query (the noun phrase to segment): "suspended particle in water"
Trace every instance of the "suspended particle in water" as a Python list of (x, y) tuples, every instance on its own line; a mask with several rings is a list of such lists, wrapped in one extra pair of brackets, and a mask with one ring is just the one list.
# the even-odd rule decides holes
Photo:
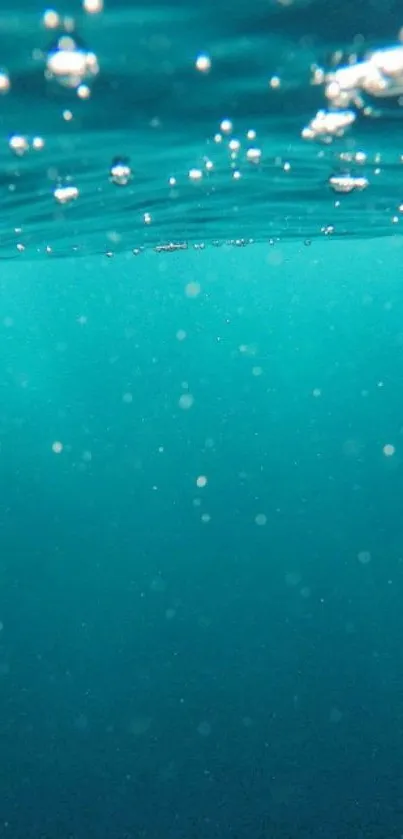
[(267, 517), (265, 514), (261, 513), (259, 514), (257, 514), (255, 518), (255, 522), (258, 526), (262, 526), (266, 525), (267, 521)]
[(358, 553), (357, 558), (360, 563), (364, 565), (368, 564), (371, 560), (371, 555), (369, 551), (367, 550), (363, 550)]
[(212, 728), (210, 723), (206, 721), (203, 721), (198, 725), (197, 730), (199, 734), (200, 735), (204, 737), (208, 737), (211, 733)]
[(194, 401), (194, 397), (189, 393), (185, 393), (180, 396), (180, 397), (178, 402), (179, 406), (182, 410), (188, 410), (193, 407)]
[(133, 176), (129, 159), (125, 157), (121, 158), (116, 156), (112, 163), (110, 171), (110, 181), (119, 186), (125, 186), (129, 183)]
[(198, 296), (200, 294), (201, 288), (200, 284), (197, 282), (189, 282), (185, 287), (185, 295), (190, 298), (194, 298)]
[(63, 445), (60, 441), (56, 441), (52, 443), (52, 449), (53, 453), (58, 454), (60, 454), (63, 450)]
[(161, 593), (165, 591), (166, 589), (166, 583), (162, 576), (158, 574), (151, 580), (150, 585), (150, 590), (154, 592), (158, 592)]
[(383, 448), (383, 453), (386, 457), (390, 457), (394, 455), (395, 453), (395, 446), (391, 444), (386, 444)]
[(204, 475), (199, 475), (196, 480), (196, 484), (198, 488), (203, 488), (207, 486), (208, 480), (206, 476)]

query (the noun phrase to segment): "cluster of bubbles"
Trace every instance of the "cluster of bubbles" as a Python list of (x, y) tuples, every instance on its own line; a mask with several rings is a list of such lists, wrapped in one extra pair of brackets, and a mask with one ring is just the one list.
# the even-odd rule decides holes
[[(403, 45), (399, 44), (374, 51), (363, 60), (359, 60), (357, 54), (350, 55), (347, 62), (342, 64), (343, 55), (337, 52), (333, 57), (334, 68), (327, 72), (321, 67), (315, 65), (312, 69), (312, 84), (323, 86), (327, 106), (319, 110), (302, 130), (301, 135), (304, 140), (317, 141), (328, 144), (344, 136), (354, 125), (359, 117), (376, 119), (382, 116), (382, 109), (385, 102), (392, 99), (398, 101), (403, 94)], [(352, 175), (350, 171), (346, 171), (341, 174), (332, 175), (329, 179), (329, 185), (335, 192), (344, 193), (365, 190), (369, 185), (369, 179), (363, 175)], [(360, 151), (353, 154), (344, 152), (340, 154), (340, 162), (345, 165), (363, 165), (368, 163), (368, 156)], [(380, 154), (372, 161), (375, 176), (379, 174)], [(399, 34), (399, 41), (403, 40), (403, 29)]]
[[(345, 136), (353, 127), (359, 115), (369, 118), (377, 116), (379, 112), (374, 103), (403, 96), (403, 47), (399, 44), (393, 47), (377, 50), (361, 61), (354, 54), (342, 65), (342, 54), (334, 54), (332, 69), (328, 71), (316, 65), (312, 69), (312, 84), (323, 86), (326, 103), (302, 129), (301, 136), (304, 141), (329, 144)], [(99, 58), (78, 36), (75, 18), (61, 15), (55, 10), (47, 9), (42, 16), (42, 26), (54, 36), (47, 51), (34, 50), (34, 57), (43, 62), (45, 79), (48, 85), (61, 88), (81, 100), (90, 99), (101, 70)], [(180, 178), (174, 173), (167, 178), (167, 186), (173, 195), (181, 180), (197, 187), (213, 176), (215, 171), (224, 167), (233, 181), (241, 181), (246, 168), (257, 167), (264, 163), (262, 146), (253, 127), (236, 134), (231, 118), (223, 118), (207, 142), (208, 148)], [(333, 192), (341, 194), (365, 191), (369, 185), (369, 177), (356, 169), (371, 163), (375, 175), (380, 172), (380, 155), (370, 162), (365, 152), (344, 150), (339, 153), (340, 169), (328, 178), (328, 185)], [(108, 178), (110, 183), (120, 188), (129, 186), (134, 177), (130, 159), (125, 156), (117, 156), (105, 166), (109, 168)], [(9, 150), (18, 157), (45, 149), (45, 138), (40, 136), (30, 137), (14, 133), (9, 139)], [(54, 202), (63, 205), (74, 203), (80, 196), (80, 187), (69, 180), (63, 182), (57, 181), (53, 189)], [(194, 59), (194, 70), (203, 75), (209, 74), (213, 66), (212, 57), (206, 52), (202, 52)], [(103, 0), (82, 0), (82, 10), (90, 16), (103, 12)], [(12, 92), (13, 81), (5, 68), (0, 73), (0, 96)], [(291, 161), (275, 158), (273, 165), (286, 174), (291, 171)], [(282, 79), (274, 74), (268, 82), (272, 91), (282, 90)], [(75, 117), (71, 108), (65, 108), (62, 113), (63, 121), (70, 122)], [(143, 215), (143, 223), (150, 226), (154, 218), (146, 211)], [(168, 244), (169, 249), (184, 246)], [(333, 232), (329, 226), (324, 232)], [(397, 209), (403, 213), (403, 206)]]

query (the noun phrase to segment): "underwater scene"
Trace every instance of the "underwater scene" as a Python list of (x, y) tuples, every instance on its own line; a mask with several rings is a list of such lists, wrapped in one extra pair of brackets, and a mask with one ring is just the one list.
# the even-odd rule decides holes
[(402, 839), (403, 822), (403, 4), (398, 0), (215, 0), (148, 0), (65, 0), (50, 8), (40, 0), (2, 1), (0, 11), (0, 794), (0, 839)]

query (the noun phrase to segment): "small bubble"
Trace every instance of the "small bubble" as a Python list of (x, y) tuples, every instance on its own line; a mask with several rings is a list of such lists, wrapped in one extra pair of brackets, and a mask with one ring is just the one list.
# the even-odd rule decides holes
[(52, 443), (52, 451), (56, 454), (60, 454), (63, 450), (63, 445), (60, 441), (56, 441)]
[(231, 133), (233, 129), (233, 125), (230, 119), (223, 119), (220, 125), (220, 131), (227, 134)]
[(80, 84), (77, 89), (77, 95), (81, 100), (85, 100), (89, 99), (91, 95), (91, 91), (88, 85), (84, 84)]
[(395, 453), (395, 446), (391, 444), (386, 444), (383, 448), (383, 453), (386, 457), (390, 457), (394, 455)]
[(123, 394), (122, 401), (126, 404), (131, 404), (133, 401), (133, 397), (132, 393), (128, 392), (127, 392)]
[(83, 0), (82, 4), (83, 10), (89, 14), (95, 14), (99, 13), (103, 11), (104, 5), (103, 0)]
[(364, 565), (369, 563), (371, 560), (371, 553), (367, 550), (363, 550), (358, 553), (357, 558), (360, 563)]
[(65, 186), (59, 186), (55, 188), (53, 194), (56, 201), (61, 204), (66, 204), (70, 203), (78, 198), (79, 194), (77, 187), (70, 185)]
[(176, 334), (176, 337), (178, 341), (183, 341), (186, 339), (187, 335), (186, 331), (182, 329), (179, 329)]
[(251, 148), (247, 150), (246, 156), (248, 161), (255, 164), (259, 163), (261, 159), (261, 155), (262, 155), (261, 149), (257, 148)]
[(115, 158), (112, 163), (109, 177), (111, 182), (117, 185), (121, 186), (125, 186), (129, 183), (132, 178), (132, 172), (128, 158)]
[(5, 70), (1, 70), (0, 73), (0, 94), (5, 94), (9, 92), (11, 86), (10, 79), (8, 74)]
[(43, 137), (37, 136), (35, 136), (32, 141), (32, 148), (36, 151), (42, 150), (45, 146), (45, 142)]
[(196, 60), (196, 69), (201, 72), (206, 73), (210, 72), (211, 66), (211, 61), (210, 57), (206, 54), (202, 53), (203, 54), (199, 54)]
[(195, 168), (193, 168), (189, 170), (188, 176), (190, 180), (195, 181), (199, 181), (201, 180), (203, 176), (203, 172), (199, 169)]
[(60, 26), (60, 17), (58, 13), (51, 9), (47, 9), (44, 13), (42, 20), (44, 27), (48, 29), (54, 29)]
[(28, 152), (29, 148), (29, 143), (27, 138), (21, 135), (12, 135), (9, 140), (9, 146), (11, 150), (14, 154), (18, 156), (22, 156)]
[(258, 526), (262, 526), (266, 525), (267, 521), (267, 517), (265, 514), (261, 513), (259, 514), (257, 514), (255, 518), (255, 522)]
[(196, 484), (198, 488), (203, 488), (207, 486), (207, 481), (208, 483), (207, 477), (203, 475), (199, 475), (196, 480)]
[(211, 517), (208, 513), (204, 513), (201, 517), (201, 521), (205, 524), (210, 522), (211, 521)]

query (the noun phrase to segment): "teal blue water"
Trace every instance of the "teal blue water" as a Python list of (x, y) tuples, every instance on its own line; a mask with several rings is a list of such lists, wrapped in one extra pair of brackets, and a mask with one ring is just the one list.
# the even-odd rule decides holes
[[(75, 19), (82, 52), (94, 51), (100, 68), (88, 95), (52, 75), (57, 33), (46, 30), (41, 3), (0, 11), (0, 89), (11, 83), (0, 99), (1, 276), (0, 280), (0, 838), (11, 839), (399, 839), (402, 834), (402, 631), (403, 553), (402, 388), (403, 318), (399, 96), (380, 102), (377, 118), (359, 105), (353, 130), (328, 142), (305, 142), (300, 132), (324, 103), (323, 87), (309, 84), (311, 63), (331, 67), (334, 56), (397, 44), (401, 4), (255, 3), (143, 6), (106, 0), (104, 13), (89, 15), (70, 2), (56, 11)], [(352, 179), (353, 190), (335, 193), (327, 181), (335, 173)], [(211, 56), (211, 72), (194, 69), (199, 55)], [(247, 158), (250, 148), (261, 150), (261, 160)], [(280, 90), (267, 84), (278, 73)]]
[(327, 242), (168, 254), (72, 259), (31, 264), (4, 263), (2, 275), (1, 542), (0, 652), (1, 814), (4, 836), (202, 836), (395, 835), (400, 828), (402, 530), (401, 389), (402, 322), (401, 247), (396, 244)]

